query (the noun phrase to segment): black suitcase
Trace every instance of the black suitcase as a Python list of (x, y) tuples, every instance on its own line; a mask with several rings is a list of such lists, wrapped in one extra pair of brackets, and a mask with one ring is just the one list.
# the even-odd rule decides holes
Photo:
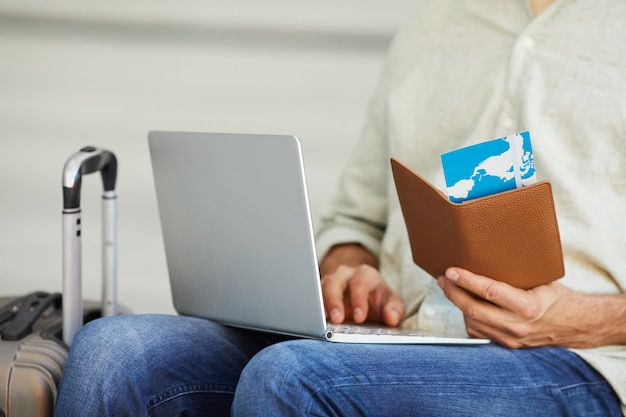
[[(36, 292), (20, 297), (0, 299), (0, 417), (28, 417), (53, 416), (58, 384), (67, 360), (69, 347), (75, 334), (85, 322), (103, 316), (128, 313), (125, 309), (118, 311), (116, 296), (116, 224), (117, 220), (115, 183), (117, 172), (117, 162), (113, 152), (93, 147), (85, 147), (73, 155), (66, 161), (63, 172), (63, 295), (58, 293)], [(81, 242), (80, 193), (82, 176), (100, 171), (103, 182), (103, 302), (83, 301), (81, 286)]]

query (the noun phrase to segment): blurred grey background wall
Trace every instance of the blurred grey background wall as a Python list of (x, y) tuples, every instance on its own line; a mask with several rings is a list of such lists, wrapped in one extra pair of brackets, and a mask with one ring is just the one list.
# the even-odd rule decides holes
[[(302, 140), (315, 223), (332, 192), (342, 166), (360, 131), (369, 97), (376, 84), (390, 39), (413, 5), (411, 0), (317, 0), (311, 3), (288, 0), (111, 0), (104, 2), (77, 0), (0, 0), (0, 285), (2, 296), (35, 290), (60, 291), (62, 286), (61, 245), (61, 174), (65, 160), (84, 145), (93, 145), (113, 150), (119, 161), (118, 273), (120, 301), (138, 312), (173, 313), (147, 144), (147, 132), (154, 129), (295, 134)], [(83, 293), (86, 298), (99, 299), (101, 278), (100, 225), (100, 175), (85, 176), (82, 189), (83, 227)]]

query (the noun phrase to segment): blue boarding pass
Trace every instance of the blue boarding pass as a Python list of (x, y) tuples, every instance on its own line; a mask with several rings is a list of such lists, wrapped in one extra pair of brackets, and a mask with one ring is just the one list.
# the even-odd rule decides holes
[(455, 150), (441, 155), (444, 175), (449, 199), (453, 202), (457, 203), (533, 184), (537, 182), (530, 136), (529, 131), (515, 134), (491, 140)]

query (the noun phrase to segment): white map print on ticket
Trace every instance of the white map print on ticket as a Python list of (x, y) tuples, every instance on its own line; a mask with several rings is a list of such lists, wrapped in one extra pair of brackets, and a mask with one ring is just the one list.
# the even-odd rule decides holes
[(463, 148), (443, 154), (441, 158), (448, 194), (451, 201), (458, 203), (496, 193), (533, 184), (537, 181), (530, 137), (530, 133), (526, 131)]

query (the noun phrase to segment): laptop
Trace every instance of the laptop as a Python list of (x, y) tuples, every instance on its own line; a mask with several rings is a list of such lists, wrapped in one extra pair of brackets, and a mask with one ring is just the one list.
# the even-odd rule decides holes
[(206, 318), (226, 325), (293, 336), (339, 342), (364, 343), (445, 344), (477, 344), (490, 342), (481, 339), (432, 337), (405, 330), (375, 326), (329, 326), (326, 322), (300, 141), (294, 136), (276, 135), (176, 132), (152, 131), (148, 139), (174, 307), (179, 314)]

